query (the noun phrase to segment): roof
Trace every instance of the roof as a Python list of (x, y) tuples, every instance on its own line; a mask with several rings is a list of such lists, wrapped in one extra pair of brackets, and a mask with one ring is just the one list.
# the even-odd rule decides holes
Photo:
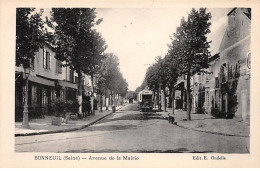
[[(251, 21), (251, 8), (241, 8), (241, 9), (244, 15), (245, 14)], [(228, 16), (235, 10), (238, 8), (234, 8), (226, 15)]]
[(150, 94), (154, 93), (150, 90), (143, 90), (138, 93), (141, 94), (141, 93), (144, 94)]
[(55, 52), (55, 50), (54, 46), (50, 44), (50, 43), (45, 41), (44, 44), (54, 52)]
[(235, 10), (238, 8), (234, 8), (226, 15), (228, 16)]
[(209, 62), (211, 62), (215, 60), (220, 57), (220, 54), (218, 53), (214, 55), (209, 58)]

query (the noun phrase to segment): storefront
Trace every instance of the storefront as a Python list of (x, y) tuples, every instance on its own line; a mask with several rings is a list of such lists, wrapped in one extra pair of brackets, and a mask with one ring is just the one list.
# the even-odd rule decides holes
[[(54, 94), (55, 90), (54, 88), (55, 86), (54, 81), (42, 78), (37, 76), (31, 75), (30, 75), (28, 79), (28, 102), (29, 118), (43, 118), (46, 114), (50, 114), (51, 113), (50, 108), (51, 101), (53, 100), (55, 93)], [(16, 73), (15, 90), (15, 117), (16, 121), (21, 121), (23, 116), (23, 111), (25, 88), (25, 81), (23, 78), (23, 73)]]

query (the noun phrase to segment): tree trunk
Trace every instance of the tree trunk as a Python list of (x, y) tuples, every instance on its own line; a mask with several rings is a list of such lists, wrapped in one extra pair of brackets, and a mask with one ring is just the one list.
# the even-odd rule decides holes
[(171, 103), (170, 103), (172, 99), (171, 94), (172, 96), (172, 86), (170, 86), (169, 89), (169, 100), (166, 105), (167, 105), (168, 108), (171, 108)]
[(153, 102), (155, 102), (153, 105), (154, 105), (154, 108), (156, 108), (156, 92), (154, 90), (153, 93)]
[(112, 97), (113, 97), (113, 106), (116, 106), (116, 93), (114, 93)]
[(106, 110), (108, 110), (109, 100), (109, 98), (107, 102), (107, 91), (105, 91), (105, 104)]
[(160, 112), (161, 110), (161, 94), (160, 96), (161, 90), (161, 85), (159, 85), (158, 96), (158, 108)]
[(115, 93), (114, 98), (114, 106), (117, 106), (117, 93)]
[(115, 106), (118, 106), (119, 98), (119, 96), (116, 92), (115, 99), (116, 99), (115, 103), (116, 101)]
[(174, 105), (175, 101), (175, 88), (173, 84), (171, 92), (172, 104), (172, 115), (174, 115), (175, 103)]
[(114, 103), (113, 98), (113, 92), (111, 91), (110, 99), (110, 103), (111, 107), (112, 107)]
[(163, 111), (164, 112), (166, 112), (166, 102), (165, 104), (166, 100), (165, 93), (165, 89), (166, 88), (162, 87), (161, 92), (161, 103)]
[(94, 116), (95, 115), (94, 104), (94, 87), (93, 74), (91, 74), (91, 79), (92, 87), (91, 100), (91, 112)]
[(103, 112), (102, 107), (103, 109), (103, 97), (101, 93), (100, 98), (100, 112)]
[(190, 96), (190, 92), (191, 94), (190, 89), (190, 72), (188, 72), (187, 77), (187, 92), (186, 90), (187, 94), (187, 100), (186, 98), (187, 109), (187, 120), (191, 120), (191, 109)]
[(82, 74), (80, 70), (77, 71), (78, 75), (78, 88), (77, 97), (79, 104), (79, 108), (78, 112), (81, 117), (82, 113)]

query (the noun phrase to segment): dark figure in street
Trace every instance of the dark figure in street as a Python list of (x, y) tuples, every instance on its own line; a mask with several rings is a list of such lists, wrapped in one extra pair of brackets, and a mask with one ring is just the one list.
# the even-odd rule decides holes
[(87, 101), (84, 99), (82, 102), (82, 108), (83, 118), (87, 116)]
[(169, 113), (168, 114), (168, 119), (169, 123), (173, 124), (175, 120), (174, 116)]
[(88, 115), (92, 114), (91, 113), (91, 104), (90, 100), (87, 100), (86, 103), (86, 110)]

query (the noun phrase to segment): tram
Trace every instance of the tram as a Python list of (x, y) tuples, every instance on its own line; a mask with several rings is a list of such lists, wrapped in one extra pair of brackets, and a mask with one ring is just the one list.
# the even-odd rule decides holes
[(147, 90), (143, 90), (139, 92), (138, 97), (138, 106), (139, 110), (143, 112), (146, 111), (151, 111), (153, 108), (153, 91)]

